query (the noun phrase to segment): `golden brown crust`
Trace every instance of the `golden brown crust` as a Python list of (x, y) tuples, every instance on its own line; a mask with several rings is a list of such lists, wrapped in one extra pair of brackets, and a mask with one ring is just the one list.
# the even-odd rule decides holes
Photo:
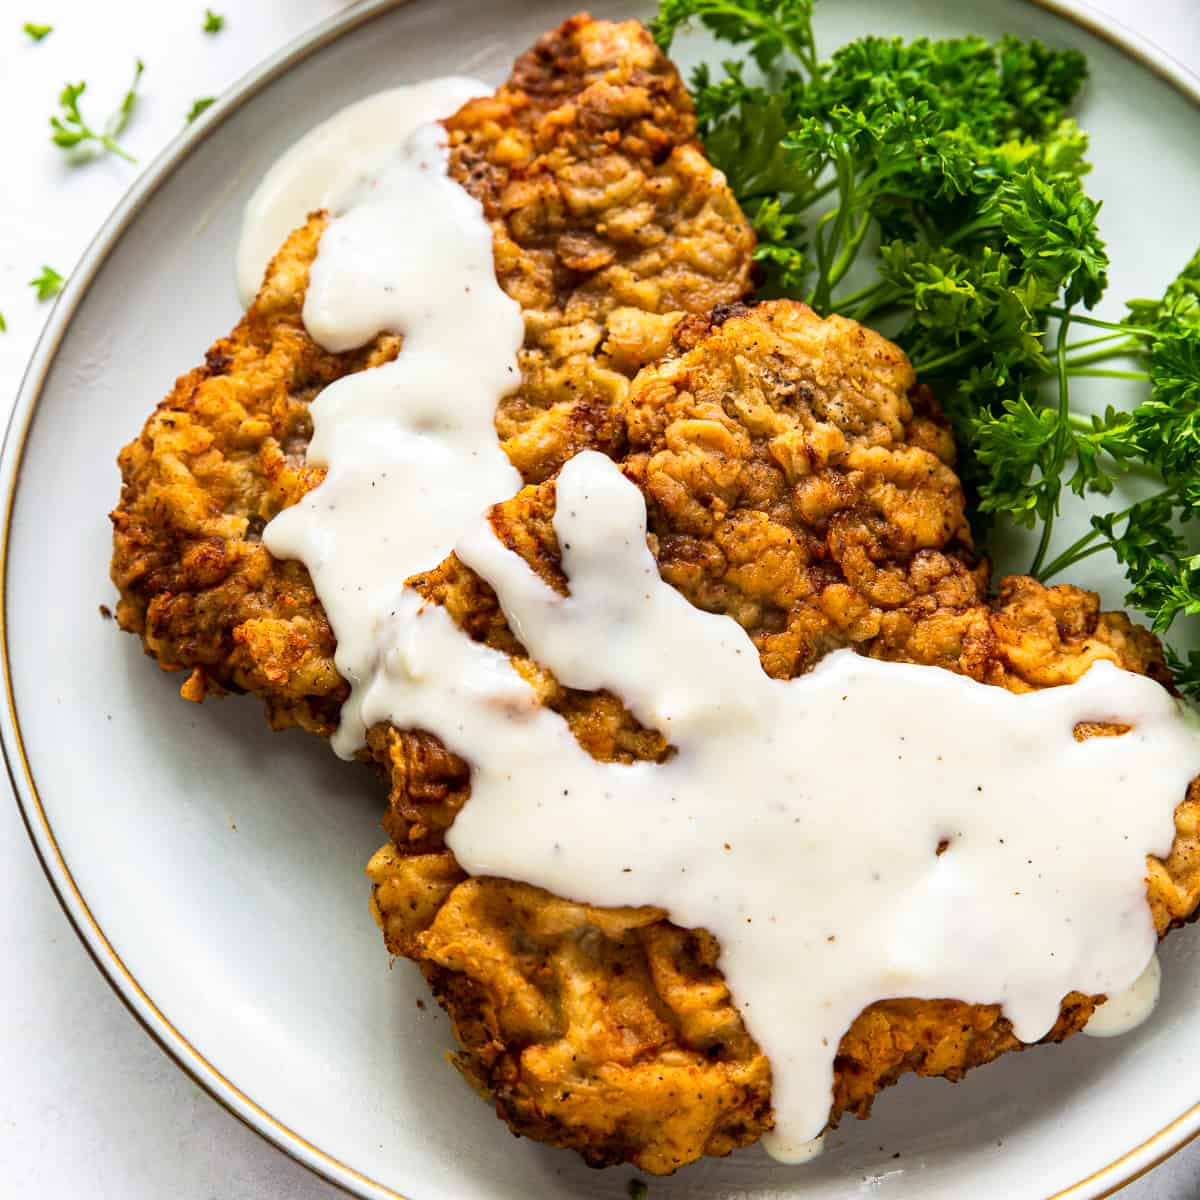
[(629, 474), (646, 494), (650, 533), (662, 576), (699, 607), (731, 616), (752, 633), (768, 673), (784, 679), (806, 670), (831, 647), (870, 645), (890, 614), (921, 614), (980, 594), (981, 578), (972, 553), (961, 486), (953, 470), (954, 442), (930, 392), (918, 386), (905, 354), (876, 333), (836, 315), (820, 321), (801, 303), (778, 301), (688, 322), (680, 341), (691, 350), (641, 372), (631, 388)]
[[(502, 402), (495, 422), (507, 454), (527, 479), (546, 479), (570, 455), (588, 446), (616, 454), (623, 448), (629, 376), (663, 351), (682, 316), (740, 298), (749, 290), (753, 234), (722, 178), (696, 144), (693, 110), (677, 73), (638, 23), (594, 22), (583, 16), (570, 19), (516, 62), (511, 80), (495, 96), (472, 102), (446, 123), (451, 143), (451, 175), (480, 199), (493, 230), (498, 281), (523, 308), (526, 328), (521, 387)], [(262, 526), (321, 480), (322, 471), (304, 467), (311, 399), (335, 378), (385, 362), (399, 352), (400, 339), (387, 334), (351, 354), (328, 355), (306, 336), (301, 316), (308, 275), (326, 220), (315, 213), (275, 256), (256, 302), (231, 334), (215, 343), (202, 366), (183, 376), (119, 459), (124, 484), (114, 520), (113, 578), (121, 594), (117, 615), (122, 628), (136, 633), (164, 669), (190, 671), (182, 694), (193, 701), (230, 688), (262, 695), (272, 724), (331, 734), (347, 689), (332, 663), (334, 638), (302, 565), (275, 562), (260, 544)]]
[(677, 72), (638, 22), (594, 22), (581, 14), (547, 35), (516, 62), (510, 82), (493, 97), (470, 102), (447, 123), (451, 145), (451, 174), (480, 200), (495, 232), (496, 267), (502, 285), (525, 311), (527, 338), (521, 358), (523, 385), (519, 396), (502, 407), (496, 425), (511, 460), (529, 482), (547, 478), (572, 454), (589, 447), (616, 454), (624, 440), (623, 403), (629, 376), (666, 351), (680, 317), (739, 299), (748, 292), (753, 235), (727, 187), (696, 141), (692, 104)]
[[(1099, 657), (1161, 678), (1158, 642), (1121, 614), (1102, 614), (1093, 594), (1012, 577), (989, 600), (985, 568), (972, 561), (945, 427), (896, 348), (838, 318), (822, 322), (802, 305), (777, 302), (680, 329), (681, 356), (641, 372), (630, 392), (631, 453), (625, 469), (647, 496), (651, 545), (663, 575), (695, 602), (738, 618), (755, 640), (765, 667), (783, 678), (801, 672), (830, 647), (849, 644), (883, 658), (939, 665), (1018, 692), (1072, 681)], [(456, 1065), (516, 1132), (575, 1148), (596, 1165), (627, 1160), (654, 1174), (751, 1142), (770, 1128), (769, 1067), (730, 1002), (704, 930), (680, 931), (654, 909), (599, 911), (508, 880), (466, 879), (443, 844), (443, 834), (470, 793), (468, 768), (427, 734), (372, 730), (371, 750), (393, 785), (385, 826), (392, 841), (371, 860), (375, 910), (390, 950), (416, 960), (454, 1021), (460, 1047)], [(845, 1033), (836, 1058), (830, 1117), (867, 1116), (877, 1093), (907, 1072), (956, 1080), (1002, 1053), (1023, 1048), (998, 1006), (896, 998), (870, 1005)], [(600, 759), (661, 758), (668, 750), (659, 735), (641, 728), (613, 697), (571, 692), (523, 655), (487, 585), (453, 557), (413, 585), (477, 639), (507, 653), (591, 753)], [(1193, 913), (1200, 890), (1200, 786), (1178, 807), (1176, 844), (1166, 864), (1149, 861), (1148, 894), (1159, 932)], [(492, 509), (495, 533), (553, 587), (564, 587), (553, 530), (554, 486), (550, 480)], [(1071, 993), (1046, 1041), (1058, 1041), (1083, 1028), (1095, 999)], [(804, 471), (789, 473), (781, 443), (806, 462)], [(823, 457), (812, 445), (838, 447)]]
[[(676, 74), (637, 24), (613, 25), (574, 17), (519, 60), (508, 85), (448, 120), (454, 176), (481, 201), (494, 230), (498, 279), (526, 313), (521, 388), (497, 412), (497, 432), (531, 488), (493, 510), (496, 532), (554, 586), (563, 587), (552, 526), (554, 470), (579, 449), (593, 446), (619, 457), (646, 496), (652, 547), (663, 575), (698, 606), (735, 617), (754, 638), (766, 670), (783, 679), (802, 672), (832, 647), (848, 645), (881, 658), (935, 664), (1017, 692), (1071, 682), (1099, 658), (1166, 680), (1158, 643), (1121, 614), (1101, 614), (1093, 594), (1009, 578), (989, 600), (986, 568), (972, 554), (947, 426), (900, 351), (860, 326), (785, 302), (744, 309), (752, 237), (729, 192), (695, 145), (691, 106)], [(717, 945), (705, 931), (677, 929), (656, 909), (594, 910), (512, 881), (465, 878), (442, 839), (469, 792), (468, 768), (426, 733), (373, 728), (368, 750), (390, 781), (389, 844), (372, 858), (373, 904), (390, 949), (417, 962), (456, 1026), (459, 1068), (516, 1132), (577, 1150), (596, 1166), (626, 1161), (658, 1173), (753, 1142), (770, 1127), (770, 1067), (744, 1027), (717, 967)], [(325, 217), (316, 213), (281, 249), (250, 312), (175, 388), (120, 457), (124, 487), (114, 519), (113, 577), (122, 594), (117, 617), (167, 669), (191, 671), (181, 691), (190, 700), (229, 688), (261, 694), (272, 723), (331, 733), (346, 690), (332, 663), (333, 637), (303, 567), (271, 560), (258, 538), (264, 524), (321, 480), (304, 462), (311, 399), (334, 379), (394, 357), (401, 341), (387, 335), (351, 355), (328, 355), (308, 339), (299, 314)], [(877, 1002), (858, 1017), (838, 1047), (830, 1116), (867, 1115), (875, 1095), (907, 1071), (959, 1080), (969, 1068), (1021, 1047), (997, 1007), (899, 998)], [(475, 637), (505, 652), (599, 760), (658, 760), (670, 752), (659, 733), (640, 727), (613, 695), (572, 692), (524, 656), (487, 586), (453, 557), (414, 583)], [(1148, 861), (1148, 895), (1159, 933), (1193, 916), (1200, 891), (1200, 787), (1194, 785), (1176, 813), (1177, 839), (1166, 861)], [(1094, 1002), (1071, 994), (1048, 1042), (1081, 1029)]]
[[(716, 964), (718, 945), (703, 931), (683, 931), (665, 922), (655, 910), (594, 910), (520, 884), (490, 879), (463, 879), (447, 852), (398, 863), (398, 852), (389, 848), (377, 853), (370, 868), (379, 913), (391, 913), (414, 897), (409, 879), (421, 878), (426, 926), (413, 936), (421, 917), (403, 926), (404, 943), (453, 1019), (461, 1050), (454, 1063), (519, 1134), (577, 1150), (595, 1167), (632, 1161), (651, 1171), (668, 1172), (695, 1157), (698, 1131), (706, 1154), (724, 1154), (755, 1139), (769, 1119), (769, 1067), (746, 1033)], [(399, 923), (388, 920), (389, 946), (398, 951)]]
[(346, 374), (388, 361), (399, 351), (400, 339), (386, 335), (359, 351), (335, 356), (324, 351), (305, 334), (301, 314), (308, 273), (326, 220), (318, 213), (291, 236), (272, 262), (257, 300), (232, 333), (209, 349), (205, 364), (184, 375), (148, 420), (139, 437), (121, 451), (122, 494), (112, 518), (114, 529), (113, 580), (121, 593), (116, 616), (122, 629), (139, 634), (147, 651), (167, 670), (191, 670), (183, 695), (193, 701), (226, 688), (261, 694), (273, 725), (297, 724), (326, 736), (334, 730), (346, 688), (333, 666), (334, 639), (304, 566), (273, 559), (260, 540), (264, 525), (319, 482), (324, 472), (304, 465), (311, 429), (308, 405), (321, 389)]

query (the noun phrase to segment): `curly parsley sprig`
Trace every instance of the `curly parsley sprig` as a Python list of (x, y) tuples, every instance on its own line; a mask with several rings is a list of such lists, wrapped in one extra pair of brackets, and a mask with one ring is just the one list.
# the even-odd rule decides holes
[[(1107, 253), (1098, 229), (1099, 205), (1086, 194), (1087, 138), (1067, 113), (1088, 74), (1082, 55), (1012, 38), (858, 39), (822, 62), (812, 36), (812, 0), (662, 0), (655, 33), (665, 50), (680, 27), (693, 20), (742, 49), (749, 61), (725, 61), (721, 79), (703, 65), (690, 79), (701, 137), (757, 230), (762, 293), (803, 297), (817, 310), (884, 323), (938, 395), (956, 432), (960, 474), (975, 503), (977, 531), (983, 539), (996, 522), (1040, 530), (1030, 572), (1046, 580), (1095, 553), (1112, 553), (1126, 574), (1128, 604), (1144, 613), (1160, 635), (1200, 612), (1200, 562), (1188, 524), (1200, 516), (1200, 250), (1160, 298), (1132, 301), (1121, 324), (1090, 315), (1107, 287)], [(1131, 505), (1096, 515), (1083, 538), (1054, 554), (1054, 527), (1065, 495), (1111, 494), (1118, 480), (1135, 471), (1151, 492)], [(1130, 409), (1085, 416), (1071, 408), (1072, 383), (1079, 377), (1114, 377), (1146, 384), (1147, 397)], [(1185, 659), (1167, 649), (1179, 688), (1200, 698), (1200, 652)]]
[[(1189, 526), (1200, 518), (1200, 250), (1158, 299), (1129, 301), (1127, 319), (1093, 342), (1106, 347), (1076, 358), (1089, 364), (1081, 372), (1093, 370), (1090, 364), (1115, 355), (1131, 355), (1143, 369), (1109, 372), (1123, 378), (1146, 380), (1149, 394), (1130, 410), (1108, 409), (1103, 416), (1073, 419), (1084, 450), (1081, 461), (1092, 474), (1086, 482), (1091, 491), (1111, 492), (1113, 479), (1136, 469), (1155, 490), (1122, 510), (1092, 516), (1091, 529), (1044, 566), (1041, 573), (1047, 579), (1098, 553), (1111, 552), (1124, 570), (1128, 585), (1126, 602), (1146, 614), (1155, 632), (1166, 636), (1181, 618), (1200, 616), (1200, 561)], [(1185, 660), (1168, 648), (1168, 658), (1180, 690), (1200, 697), (1200, 654), (1194, 652)]]
[[(132, 81), (119, 106), (109, 117), (99, 132), (89, 126), (80, 109), (79, 103), (88, 86), (85, 82), (65, 84), (59, 98), (60, 113), (50, 117), (53, 143), (66, 151), (90, 150), (97, 153), (110, 152), (131, 162), (136, 162), (135, 158), (121, 146), (118, 140), (128, 125), (138, 99), (137, 90), (145, 68), (142, 60), (138, 57)], [(84, 161), (79, 158), (72, 158), (73, 162)]]

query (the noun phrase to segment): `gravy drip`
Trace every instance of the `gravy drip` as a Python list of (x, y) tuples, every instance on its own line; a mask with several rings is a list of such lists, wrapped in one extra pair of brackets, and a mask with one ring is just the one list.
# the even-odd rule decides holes
[(305, 134), (271, 165), (248, 202), (244, 215), (236, 262), (238, 294), (244, 308), (249, 306), (257, 293), (268, 264), (289, 234), (303, 223), (311, 211), (328, 208), (335, 216), (343, 210), (348, 198), (416, 127), (453, 115), (467, 100), (489, 94), (492, 90), (479, 80), (462, 77), (442, 77), (379, 92), (344, 108)]
[(322, 235), (302, 314), (309, 336), (330, 351), (341, 352), (363, 345), (385, 330), (404, 334), (402, 352), (388, 364), (344, 377), (323, 390), (310, 407), (314, 431), (306, 461), (328, 469), (322, 483), (267, 524), (262, 540), (272, 555), (305, 563), (337, 639), (335, 664), (352, 689), (332, 744), (341, 757), (352, 757), (364, 744), (366, 727), (360, 714), (362, 692), (387, 650), (378, 637), (409, 576), (437, 564), (487, 505), (516, 493), (523, 482), (499, 445), (493, 423), (498, 400), (520, 383), (516, 356), (525, 335), (520, 307), (499, 288), (493, 269), (492, 233), (478, 202), (445, 174), (448, 157), (441, 125), (424, 125), (412, 133), (382, 172), (362, 184)]

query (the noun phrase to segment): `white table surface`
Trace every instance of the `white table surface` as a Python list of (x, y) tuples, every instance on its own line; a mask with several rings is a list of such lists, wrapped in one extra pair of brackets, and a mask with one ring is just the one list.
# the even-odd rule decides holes
[[(90, 962), (55, 901), (28, 842), (15, 804), (0, 798), (0, 1195), (28, 1200), (275, 1200), (330, 1200), (343, 1194), (310, 1174), (229, 1116), (166, 1058), (133, 1020)], [(9, 330), (0, 336), (0, 417), (6, 421), (21, 375), (51, 306), (38, 303), (27, 283), (47, 263), (66, 275), (108, 212), (140, 169), (113, 157), (79, 168), (68, 167), (48, 139), (47, 120), (64, 80), (88, 80), (84, 112), (101, 117), (117, 103), (139, 54), (146, 62), (141, 101), (124, 143), (145, 164), (178, 129), (194, 98), (215, 94), (273, 50), (341, 6), (336, 0), (218, 0), (212, 6), (227, 17), (226, 29), (214, 37), (202, 33), (203, 0), (20, 0), (0, 0), (0, 100), (5, 142), (0, 179), (0, 308)], [(1170, 49), (1176, 58), (1200, 72), (1200, 0), (1092, 0), (1093, 5)], [(1122, 1193), (1131, 1200), (1196, 1200), (1200, 1195), (1200, 1140)], [(19, 28), (25, 19), (56, 26), (44, 43), (32, 45)]]

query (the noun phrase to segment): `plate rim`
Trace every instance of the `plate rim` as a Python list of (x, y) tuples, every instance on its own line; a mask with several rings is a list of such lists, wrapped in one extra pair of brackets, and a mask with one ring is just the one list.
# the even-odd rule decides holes
[[(229, 118), (273, 82), (338, 39), (415, 0), (362, 0), (350, 10), (332, 15), (296, 37), (238, 79), (203, 116), (168, 143), (119, 202), (87, 246), (47, 322), (23, 374), (0, 449), (0, 662), (3, 672), (4, 703), (0, 706), (0, 750), (20, 815), (45, 876), (71, 926), (103, 978), (142, 1028), (168, 1057), (224, 1109), (272, 1145), (347, 1194), (369, 1200), (411, 1200), (328, 1153), (274, 1117), (199, 1052), (157, 1006), (126, 966), (94, 917), (65, 860), (43, 806), (24, 748), (8, 650), (8, 568), (12, 513), (28, 435), (46, 379), (82, 300), (115, 247), (152, 198), (191, 154)], [(1153, 72), (1200, 109), (1200, 77), (1158, 44), (1084, 0), (1024, 0), (1097, 36)], [(1151, 1136), (1082, 1179), (1044, 1200), (1103, 1200), (1149, 1172), (1200, 1135), (1200, 1097), (1197, 1102)]]

